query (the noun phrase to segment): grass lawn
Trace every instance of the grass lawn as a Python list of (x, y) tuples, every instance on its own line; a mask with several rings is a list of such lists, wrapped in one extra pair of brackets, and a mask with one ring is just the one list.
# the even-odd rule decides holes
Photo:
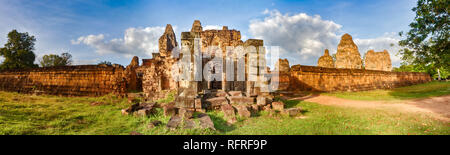
[(388, 90), (376, 90), (356, 92), (341, 92), (323, 93), (323, 95), (335, 96), (336, 97), (355, 100), (387, 100), (385, 101), (394, 100), (399, 100), (412, 99), (425, 98), (429, 97), (446, 95), (450, 94), (450, 82), (442, 82), (435, 81), (427, 83), (415, 85), (411, 86), (396, 88)]
[[(122, 116), (120, 110), (130, 105), (126, 99), (120, 99), (111, 95), (100, 97), (79, 97), (35, 96), (6, 92), (0, 92), (0, 135), (11, 134), (82, 134), (129, 134), (133, 131), (145, 134), (241, 134), (274, 134), (279, 135), (302, 134), (405, 134), (450, 134), (450, 124), (435, 120), (431, 117), (423, 114), (409, 113), (401, 113), (393, 111), (376, 109), (360, 109), (326, 106), (313, 103), (298, 101), (284, 101), (287, 107), (302, 107), (305, 113), (299, 118), (292, 118), (280, 115), (270, 116), (262, 111), (259, 116), (244, 120), (238, 118), (238, 122), (231, 126), (226, 125), (222, 112), (208, 112), (212, 119), (217, 130), (186, 130), (182, 129), (168, 130), (164, 126), (170, 118), (162, 116), (162, 109), (158, 109), (157, 115), (149, 117)], [(152, 129), (147, 128), (147, 124), (154, 120), (161, 120), (164, 125)], [(101, 105), (90, 105), (94, 102), (101, 102)]]

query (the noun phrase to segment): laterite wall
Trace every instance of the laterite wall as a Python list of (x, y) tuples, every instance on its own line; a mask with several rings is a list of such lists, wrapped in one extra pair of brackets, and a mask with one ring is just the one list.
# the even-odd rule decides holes
[(82, 65), (78, 66), (70, 66), (54, 67), (38, 68), (22, 70), (6, 70), (0, 72), (0, 91), (10, 91), (22, 93), (37, 93), (37, 92), (45, 94), (71, 96), (101, 96), (109, 93), (122, 94), (126, 92), (126, 81), (124, 77), (125, 70), (123, 66), (117, 65), (110, 66), (104, 65)]
[(385, 89), (429, 82), (432, 80), (429, 74), (416, 72), (395, 72), (381, 71), (358, 69), (345, 69), (327, 68), (312, 66), (307, 66), (295, 65), (291, 67), (289, 80), (289, 90), (310, 91), (323, 91), (327, 92), (332, 91), (359, 91), (377, 89)]

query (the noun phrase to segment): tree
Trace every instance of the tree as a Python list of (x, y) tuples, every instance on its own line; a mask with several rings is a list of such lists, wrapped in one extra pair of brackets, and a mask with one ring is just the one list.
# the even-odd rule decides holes
[(46, 55), (45, 54), (39, 62), (42, 68), (43, 67), (62, 66), (72, 65), (72, 56), (68, 53), (62, 53), (61, 56), (52, 54)]
[(112, 63), (108, 61), (103, 61), (97, 64), (100, 65), (105, 64), (108, 65), (112, 65)]
[[(433, 79), (439, 79), (439, 75), (437, 72), (437, 71), (433, 65), (415, 64), (410, 64), (402, 63), (400, 67), (396, 68), (395, 66), (393, 69), (394, 72), (426, 72), (430, 74), (431, 75)], [(438, 68), (440, 72), (440, 77), (446, 79), (448, 79), (450, 75), (450, 70), (449, 70), (445, 68), (441, 67), (442, 68)]]
[(416, 14), (414, 21), (409, 25), (411, 28), (405, 35), (402, 31), (398, 35), (407, 37), (403, 40), (399, 41), (399, 45), (404, 47), (404, 49), (400, 50), (401, 58), (409, 65), (416, 65), (420, 64), (427, 65), (439, 73), (441, 68), (448, 69), (450, 65), (450, 60), (449, 23), (449, 16), (448, 11), (450, 6), (448, 0), (418, 0), (417, 6), (412, 9)]
[(34, 49), (34, 43), (36, 40), (34, 36), (31, 36), (27, 33), (20, 33), (16, 31), (18, 30), (12, 30), (12, 31), (8, 33), (8, 40), (6, 44), (5, 44), (3, 48), (0, 48), (0, 56), (4, 57), (4, 62), (0, 65), (0, 69), (20, 69), (37, 67), (37, 66), (34, 62), (36, 57), (33, 51)]

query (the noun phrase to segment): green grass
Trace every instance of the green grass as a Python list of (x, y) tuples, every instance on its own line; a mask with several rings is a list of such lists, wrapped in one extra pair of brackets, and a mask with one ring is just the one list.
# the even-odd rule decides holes
[[(293, 118), (280, 115), (270, 116), (265, 112), (261, 112), (258, 117), (252, 117), (248, 119), (238, 118), (238, 122), (231, 126), (227, 125), (222, 112), (208, 112), (217, 130), (186, 130), (182, 129), (168, 130), (165, 126), (169, 118), (162, 115), (162, 109), (158, 109), (157, 114), (150, 117), (121, 116), (120, 110), (130, 105), (126, 99), (121, 99), (111, 95), (100, 97), (78, 97), (36, 96), (5, 92), (0, 92), (0, 135), (20, 134), (31, 135), (38, 134), (42, 135), (88, 134), (103, 135), (129, 134), (133, 131), (145, 134), (156, 134), (160, 135), (181, 134), (193, 135), (202, 134), (274, 134), (279, 135), (302, 134), (414, 134), (450, 134), (450, 127), (448, 123), (440, 122), (425, 114), (409, 113), (401, 113), (387, 109), (363, 109), (345, 108), (320, 105), (315, 103), (296, 101), (284, 101), (287, 107), (301, 107), (304, 111), (302, 118)], [(154, 120), (161, 120), (164, 125), (151, 129), (147, 128), (147, 124)], [(105, 104), (91, 106), (92, 102), (101, 102)]]
[(401, 113), (394, 111), (375, 109), (347, 108), (321, 105), (314, 103), (292, 100), (288, 101), (284, 101), (288, 107), (300, 107), (305, 111), (302, 118), (292, 118), (280, 115), (275, 117), (269, 117), (266, 113), (259, 117), (255, 117), (245, 121), (245, 123), (239, 124), (236, 129), (226, 134), (258, 134), (281, 135), (369, 135), (406, 135), (410, 134), (415, 135), (431, 135), (442, 134), (446, 135), (450, 134), (450, 127), (448, 123), (438, 121), (428, 115), (408, 113)]
[(401, 87), (387, 90), (380, 90), (382, 89), (376, 90), (356, 92), (341, 92), (323, 93), (323, 95), (335, 96), (336, 97), (355, 100), (383, 100), (387, 101), (398, 100), (414, 99), (425, 98), (429, 97), (446, 95), (450, 94), (450, 82), (442, 82), (435, 81), (427, 83), (409, 86), (405, 87)]

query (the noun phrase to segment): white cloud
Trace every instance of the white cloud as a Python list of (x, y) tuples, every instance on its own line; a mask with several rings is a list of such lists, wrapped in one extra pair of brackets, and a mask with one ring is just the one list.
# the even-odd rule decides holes
[(222, 30), (223, 27), (218, 25), (207, 25), (203, 27), (203, 30)]
[(291, 65), (296, 64), (316, 65), (316, 62), (319, 56), (323, 54), (324, 49), (328, 48), (331, 51), (335, 51), (339, 38), (338, 34), (342, 26), (331, 21), (321, 19), (319, 15), (312, 16), (302, 13), (292, 15), (286, 14), (282, 14), (276, 10), (272, 11), (266, 10), (262, 13), (269, 15), (263, 20), (252, 20), (249, 27), (249, 31), (254, 38), (259, 39), (263, 39), (266, 45), (273, 46), (280, 46), (280, 57), (285, 57), (289, 59)]
[[(267, 9), (261, 12), (267, 16), (262, 20), (250, 20), (249, 31), (252, 36), (257, 39), (263, 39), (267, 46), (280, 46), (280, 58), (288, 58), (290, 62), (290, 65), (300, 64), (305, 65), (317, 65), (317, 60), (324, 53), (324, 49), (329, 49), (331, 54), (336, 53), (337, 46), (340, 40), (340, 37), (345, 33), (341, 30), (342, 26), (332, 21), (320, 19), (322, 18), (318, 15), (310, 16), (304, 13), (292, 14), (282, 14), (276, 10), (270, 11)], [(400, 62), (399, 58), (396, 54), (400, 48), (397, 43), (401, 39), (394, 33), (387, 33), (379, 37), (364, 39), (354, 38), (354, 42), (358, 47), (362, 57), (369, 49), (373, 49), (376, 51), (382, 51), (385, 49), (389, 51), (393, 65), (398, 66)]]
[(241, 40), (245, 42), (248, 38), (246, 35), (242, 34), (241, 35)]
[(94, 58), (96, 59), (88, 59), (90, 60), (84, 59), (74, 59), (73, 61), (73, 65), (81, 65), (94, 64), (98, 64), (101, 60), (98, 58)]
[(362, 57), (368, 50), (374, 50), (377, 52), (381, 51), (386, 50), (389, 52), (393, 66), (399, 66), (401, 61), (400, 57), (396, 55), (401, 48), (398, 44), (400, 38), (399, 36), (392, 32), (393, 33), (386, 33), (382, 36), (377, 38), (363, 39), (354, 39), (355, 44), (357, 44), (357, 45)]
[(158, 40), (160, 36), (164, 33), (166, 27), (148, 27), (144, 28), (130, 28), (126, 29), (123, 38), (116, 38), (106, 41), (104, 34), (92, 35), (82, 36), (75, 40), (71, 40), (71, 44), (83, 44), (87, 45), (96, 49), (96, 52), (102, 55), (105, 54), (121, 54), (127, 57), (138, 56), (151, 56), (151, 53), (158, 51)]

